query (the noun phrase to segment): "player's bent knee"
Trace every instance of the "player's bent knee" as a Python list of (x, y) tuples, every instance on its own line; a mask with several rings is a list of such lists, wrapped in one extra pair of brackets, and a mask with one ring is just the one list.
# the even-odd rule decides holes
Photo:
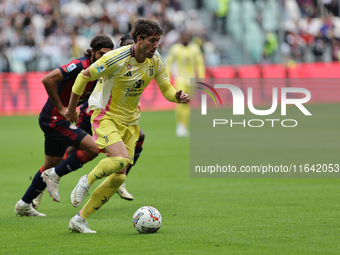
[(93, 159), (99, 155), (99, 150), (97, 145), (93, 146), (92, 145), (89, 149), (89, 150), (86, 151), (88, 155), (91, 159)]
[(92, 147), (88, 148), (85, 150), (84, 151), (84, 152), (87, 156), (89, 161), (94, 159), (95, 158), (99, 155), (99, 152), (98, 147), (90, 148)]
[(131, 161), (127, 158), (121, 157), (108, 157), (106, 158), (101, 160), (102, 169), (104, 169), (108, 172), (106, 173), (117, 173), (124, 169), (130, 162)]
[(127, 170), (127, 169), (130, 165), (130, 163), (125, 166), (127, 167), (124, 167), (121, 171), (116, 173), (117, 174), (125, 174), (126, 176)]
[(113, 166), (117, 164), (118, 162), (120, 170), (124, 169), (130, 162), (131, 161), (127, 158), (123, 157), (110, 157), (108, 158), (111, 162), (111, 163)]
[(83, 150), (87, 153), (86, 154), (90, 159), (91, 160), (98, 156), (99, 152), (98, 145), (94, 142), (92, 137), (89, 135), (87, 135), (82, 141), (79, 147), (79, 149)]

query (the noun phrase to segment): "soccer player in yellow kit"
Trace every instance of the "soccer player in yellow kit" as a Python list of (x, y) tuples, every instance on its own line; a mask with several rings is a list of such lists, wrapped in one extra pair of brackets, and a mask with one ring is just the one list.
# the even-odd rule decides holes
[[(182, 33), (181, 38), (182, 43), (177, 43), (170, 47), (169, 52), (167, 59), (167, 67), (168, 75), (170, 78), (172, 73), (176, 68), (175, 82), (175, 86), (177, 90), (181, 90), (186, 93), (190, 95), (190, 78), (205, 78), (205, 71), (204, 58), (200, 48), (197, 44), (190, 43), (191, 38), (189, 33)], [(178, 104), (175, 111), (176, 115), (176, 135), (179, 137), (185, 137), (189, 135), (188, 129), (188, 125), (190, 113), (190, 108), (189, 104)]]
[(177, 103), (188, 103), (189, 95), (180, 90), (176, 91), (170, 83), (166, 70), (165, 64), (162, 58), (156, 50), (163, 31), (158, 23), (149, 19), (137, 19), (130, 32), (136, 44), (110, 51), (84, 71), (79, 74), (73, 87), (68, 109), (65, 115), (69, 121), (75, 121), (77, 117), (76, 104), (87, 82), (91, 80), (99, 80), (89, 100), (90, 109), (94, 110), (91, 118), (93, 137), (99, 148), (105, 150), (109, 157), (102, 159), (90, 173), (81, 177), (71, 194), (71, 203), (76, 207), (80, 205), (91, 186), (96, 180), (107, 177), (93, 192), (89, 200), (80, 211), (69, 221), (69, 230), (81, 233), (96, 233), (88, 227), (86, 219), (110, 199), (124, 181), (126, 177), (125, 173), (127, 164), (132, 162), (135, 144), (138, 139), (139, 133), (138, 122), (140, 115), (138, 105), (142, 92), (151, 81), (155, 79), (164, 97), (169, 101)]

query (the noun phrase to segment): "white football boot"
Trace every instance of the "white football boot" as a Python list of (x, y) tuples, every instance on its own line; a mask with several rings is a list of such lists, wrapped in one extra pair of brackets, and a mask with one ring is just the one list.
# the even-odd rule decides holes
[(88, 224), (87, 221), (78, 215), (76, 215), (70, 220), (69, 225), (69, 230), (73, 231), (71, 232), (84, 233), (96, 233), (96, 231), (90, 229)]
[(179, 122), (176, 126), (176, 136), (179, 137), (188, 137), (189, 133), (188, 129), (187, 128), (184, 124), (180, 123)]
[(85, 197), (89, 190), (91, 186), (91, 184), (89, 184), (86, 177), (87, 177), (87, 175), (83, 175), (79, 180), (76, 186), (71, 193), (71, 197), (70, 197), (72, 205), (75, 207), (78, 207), (81, 203)]
[(15, 206), (15, 211), (16, 215), (25, 216), (30, 216), (28, 217), (35, 216), (46, 216), (45, 214), (41, 213), (40, 213), (33, 208), (31, 204), (27, 204), (21, 200), (17, 202)]
[(59, 187), (59, 183), (60, 177), (55, 173), (54, 168), (51, 168), (44, 171), (41, 176), (46, 184), (49, 192), (55, 201), (60, 202)]
[(127, 191), (125, 181), (119, 188), (117, 191), (117, 192), (120, 196), (122, 198), (130, 201), (134, 199), (134, 197)]
[(32, 204), (31, 202), (33, 208), (36, 209), (38, 209), (41, 203), (42, 198), (44, 191), (42, 191), (34, 200), (33, 198)]

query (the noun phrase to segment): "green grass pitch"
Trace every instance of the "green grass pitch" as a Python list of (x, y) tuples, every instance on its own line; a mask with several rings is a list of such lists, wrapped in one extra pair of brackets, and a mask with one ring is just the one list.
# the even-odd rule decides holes
[[(1, 245), (0, 254), (338, 254), (340, 247), (339, 237), (340, 227), (339, 221), (340, 211), (339, 201), (340, 179), (203, 179), (190, 179), (189, 138), (179, 139), (175, 135), (174, 112), (168, 112), (143, 112), (140, 124), (146, 134), (142, 156), (127, 178), (127, 188), (136, 198), (132, 201), (125, 201), (114, 195), (109, 202), (88, 219), (91, 229), (97, 230), (97, 234), (80, 234), (68, 232), (68, 221), (79, 210), (72, 207), (69, 201), (69, 196), (79, 177), (90, 171), (104, 155), (100, 156), (77, 171), (62, 178), (60, 184), (61, 203), (56, 203), (45, 193), (39, 211), (45, 213), (48, 217), (15, 217), (14, 208), (16, 201), (20, 199), (30, 184), (30, 180), (43, 163), (43, 134), (38, 125), (37, 116), (17, 117), (0, 117), (0, 158), (0, 195), (0, 235)], [(133, 227), (132, 218), (135, 211), (144, 204), (156, 207), (163, 216), (163, 225), (157, 234), (140, 235)], [(314, 132), (315, 137), (320, 135), (320, 130), (312, 127), (308, 132)], [(332, 115), (333, 120), (339, 117)]]

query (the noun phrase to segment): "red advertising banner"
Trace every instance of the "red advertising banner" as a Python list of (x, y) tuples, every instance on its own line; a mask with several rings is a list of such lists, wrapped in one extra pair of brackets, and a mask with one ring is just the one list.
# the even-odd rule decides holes
[[(28, 115), (39, 114), (48, 97), (41, 80), (46, 73), (39, 73), (32, 72), (23, 74), (5, 73), (0, 74), (0, 115)], [(140, 104), (143, 111), (170, 110), (174, 109), (174, 103), (168, 102), (162, 95), (155, 81), (152, 81), (150, 85), (144, 90)]]
[(27, 73), (21, 74), (8, 73), (4, 73), (0, 74), (0, 115), (9, 115), (18, 114), (22, 115), (35, 114), (39, 113), (47, 99), (47, 94), (41, 81), (45, 73), (40, 73), (31, 72)]
[[(258, 78), (264, 82), (257, 85), (263, 87), (263, 93), (270, 92), (272, 88), (266, 84), (266, 78), (286, 78), (286, 82), (281, 86), (297, 86), (289, 82), (291, 78), (319, 78), (317, 84), (312, 82), (303, 88), (308, 89), (311, 93), (315, 102), (325, 103), (334, 101), (338, 102), (340, 91), (340, 83), (337, 83), (335, 79), (331, 83), (327, 81), (327, 88), (320, 87), (320, 78), (340, 78), (340, 63), (312, 63), (310, 64), (298, 64), (288, 68), (283, 65), (259, 65), (241, 66), (237, 67), (233, 66), (223, 66), (207, 68), (206, 78)], [(23, 73), (25, 74), (3, 73), (0, 74), (0, 115), (25, 115), (38, 114), (43, 106), (47, 99), (47, 94), (41, 80), (46, 73), (38, 72)], [(174, 104), (167, 101), (162, 95), (156, 83), (153, 81), (144, 91), (141, 98), (141, 107), (143, 111), (168, 110), (174, 109)], [(323, 93), (318, 93), (319, 89), (323, 89)], [(329, 90), (329, 93), (325, 93), (324, 89)]]

